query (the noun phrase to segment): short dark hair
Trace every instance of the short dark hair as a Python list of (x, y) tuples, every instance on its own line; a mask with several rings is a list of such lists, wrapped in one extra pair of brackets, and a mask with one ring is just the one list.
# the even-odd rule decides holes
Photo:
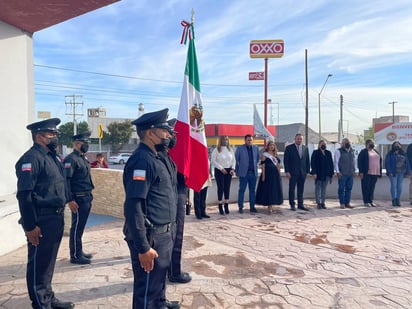
[(244, 136), (244, 140), (248, 139), (246, 138), (250, 138), (253, 136), (251, 134), (247, 134)]
[(372, 139), (368, 139), (365, 141), (365, 145), (370, 144), (368, 143), (372, 142)]

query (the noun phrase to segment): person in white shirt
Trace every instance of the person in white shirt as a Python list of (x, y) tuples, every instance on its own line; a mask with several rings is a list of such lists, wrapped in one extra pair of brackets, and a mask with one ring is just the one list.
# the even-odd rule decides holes
[[(233, 148), (230, 144), (228, 136), (220, 136), (219, 141), (217, 147), (213, 151), (211, 157), (211, 162), (214, 167), (214, 175), (216, 180), (217, 188), (218, 201), (219, 213), (222, 215), (229, 214), (229, 200), (231, 180), (234, 173), (235, 166), (236, 162)], [(224, 211), (223, 208), (223, 195), (224, 197)]]

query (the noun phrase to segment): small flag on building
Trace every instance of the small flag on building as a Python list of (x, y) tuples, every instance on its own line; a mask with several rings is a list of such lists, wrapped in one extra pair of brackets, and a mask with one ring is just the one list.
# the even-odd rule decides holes
[(260, 117), (256, 107), (256, 104), (254, 104), (253, 122), (254, 126), (254, 135), (257, 137), (269, 138), (269, 137), (273, 139), (273, 136), (267, 129), (264, 125)]

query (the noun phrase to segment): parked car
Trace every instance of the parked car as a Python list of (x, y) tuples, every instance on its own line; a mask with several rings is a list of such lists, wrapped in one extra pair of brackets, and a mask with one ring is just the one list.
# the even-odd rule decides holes
[(130, 156), (131, 156), (131, 153), (118, 153), (120, 154), (110, 156), (108, 159), (108, 163), (115, 164), (125, 164)]

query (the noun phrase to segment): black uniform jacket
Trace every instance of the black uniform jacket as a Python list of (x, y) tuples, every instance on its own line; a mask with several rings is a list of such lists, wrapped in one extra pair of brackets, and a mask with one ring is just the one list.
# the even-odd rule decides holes
[(123, 183), (125, 191), (124, 214), (125, 218), (124, 233), (127, 239), (133, 240), (139, 253), (146, 253), (150, 248), (146, 235), (147, 232), (145, 224), (145, 218), (152, 224), (159, 225), (174, 223), (176, 219), (177, 201), (177, 193), (175, 184), (176, 180), (176, 174), (169, 171), (161, 154), (154, 153), (148, 146), (141, 142), (136, 150), (128, 160), (124, 169), (123, 178)]
[(21, 216), (20, 224), (21, 223), (25, 231), (32, 231), (36, 226), (37, 218), (36, 209), (43, 208), (63, 208), (70, 198), (65, 178), (63, 172), (63, 166), (58, 155), (45, 149), (40, 145), (35, 143), (18, 161), (15, 166), (17, 178), (17, 195)]

